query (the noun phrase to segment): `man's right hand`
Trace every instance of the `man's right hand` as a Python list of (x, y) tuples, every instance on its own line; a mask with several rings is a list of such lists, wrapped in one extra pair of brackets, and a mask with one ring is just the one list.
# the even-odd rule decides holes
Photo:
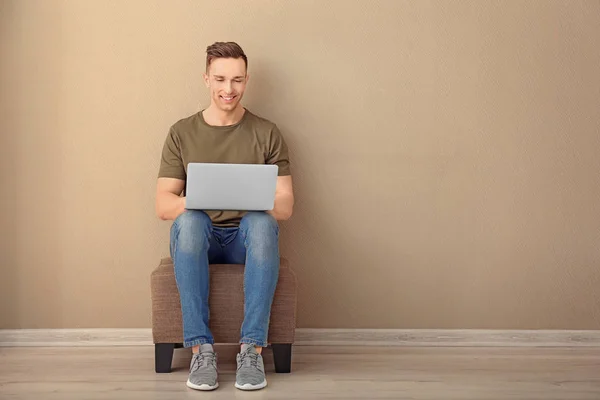
[(180, 179), (170, 178), (159, 178), (157, 183), (156, 204), (156, 213), (159, 218), (163, 220), (174, 220), (185, 211), (186, 197), (180, 197), (185, 185), (185, 181)]

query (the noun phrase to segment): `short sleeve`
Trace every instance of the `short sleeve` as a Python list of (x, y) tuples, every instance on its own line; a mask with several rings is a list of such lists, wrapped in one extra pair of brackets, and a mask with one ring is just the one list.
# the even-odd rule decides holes
[(278, 127), (276, 125), (272, 128), (269, 145), (269, 153), (266, 162), (268, 164), (274, 164), (278, 165), (278, 176), (284, 176), (291, 175), (288, 147)]
[(176, 134), (173, 128), (171, 128), (164, 143), (162, 153), (158, 177), (174, 178), (184, 180), (186, 179), (186, 174), (182, 159), (180, 143), (179, 138)]

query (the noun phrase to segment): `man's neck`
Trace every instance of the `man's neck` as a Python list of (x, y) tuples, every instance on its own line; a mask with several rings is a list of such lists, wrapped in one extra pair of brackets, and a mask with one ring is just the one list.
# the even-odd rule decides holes
[(240, 104), (233, 110), (228, 112), (219, 109), (212, 104), (202, 112), (203, 117), (205, 121), (208, 125), (217, 126), (224, 126), (233, 125), (239, 122), (242, 118), (245, 112), (244, 107)]

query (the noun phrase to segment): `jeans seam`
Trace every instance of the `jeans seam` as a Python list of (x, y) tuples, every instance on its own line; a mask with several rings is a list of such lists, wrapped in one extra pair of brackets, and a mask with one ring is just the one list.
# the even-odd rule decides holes
[(247, 250), (247, 237), (245, 229), (240, 225), (238, 229), (238, 233), (242, 233), (241, 234), (243, 241), (244, 246)]
[(170, 250), (172, 260), (174, 265), (175, 265), (175, 255), (177, 247), (177, 244), (179, 224), (175, 221), (174, 221), (171, 228), (171, 241)]
[(196, 339), (192, 340), (184, 341), (184, 346), (187, 347), (192, 347), (197, 345), (206, 344), (214, 344), (214, 339), (200, 338), (202, 339)]
[(267, 341), (258, 340), (245, 337), (240, 340), (241, 345), (242, 344), (253, 344), (262, 347), (267, 347), (268, 343)]

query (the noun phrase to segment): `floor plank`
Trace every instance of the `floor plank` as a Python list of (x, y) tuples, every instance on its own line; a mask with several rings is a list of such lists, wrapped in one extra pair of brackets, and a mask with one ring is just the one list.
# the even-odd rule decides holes
[(292, 374), (274, 374), (271, 351), (265, 351), (269, 386), (265, 390), (249, 393), (234, 389), (236, 346), (218, 346), (220, 388), (213, 392), (195, 392), (185, 386), (190, 355), (187, 349), (177, 349), (172, 374), (156, 374), (153, 370), (153, 347), (140, 346), (136, 347), (18, 348), (0, 348), (0, 399), (145, 399), (234, 399), (414, 399), (541, 400), (600, 399), (600, 348), (509, 348), (405, 347), (347, 347), (295, 346)]

